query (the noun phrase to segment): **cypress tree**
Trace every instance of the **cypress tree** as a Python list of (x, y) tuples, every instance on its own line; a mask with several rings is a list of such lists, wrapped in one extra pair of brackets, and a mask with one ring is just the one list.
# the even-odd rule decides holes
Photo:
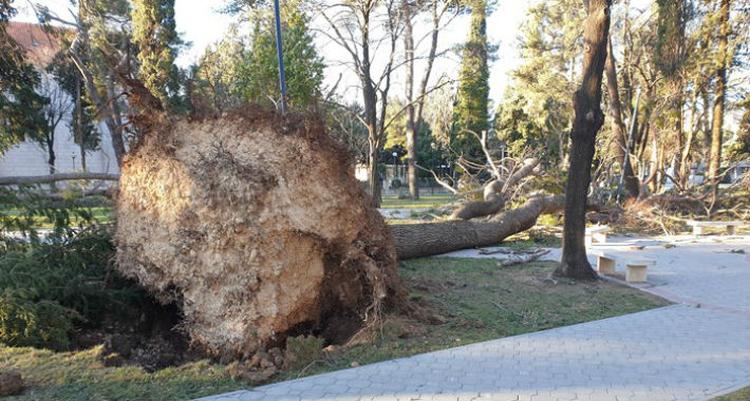
[(179, 88), (178, 72), (174, 63), (177, 53), (177, 47), (181, 42), (177, 33), (174, 12), (174, 0), (134, 0), (132, 14), (133, 31), (132, 38), (138, 49), (137, 57), (140, 64), (140, 77), (144, 84), (154, 96), (161, 100), (162, 104), (167, 108), (175, 105), (176, 100), (175, 95)]
[(486, 0), (471, 0), (471, 24), (468, 39), (463, 48), (461, 69), (459, 75), (459, 84), (454, 119), (454, 142), (453, 146), (458, 152), (477, 157), (480, 152), (479, 144), (471, 132), (479, 134), (489, 128), (488, 107), (489, 85), (489, 70), (488, 65), (489, 47), (487, 42), (486, 23), (487, 4)]

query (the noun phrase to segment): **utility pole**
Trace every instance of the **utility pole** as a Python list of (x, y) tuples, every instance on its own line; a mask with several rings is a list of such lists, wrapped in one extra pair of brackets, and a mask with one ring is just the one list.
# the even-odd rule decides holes
[(282, 114), (286, 113), (286, 101), (287, 93), (284, 62), (283, 59), (283, 52), (281, 28), (280, 13), (280, 7), (279, 0), (274, 0), (275, 23), (276, 37), (276, 46), (279, 70), (279, 76), (281, 96), (280, 102), (280, 106)]

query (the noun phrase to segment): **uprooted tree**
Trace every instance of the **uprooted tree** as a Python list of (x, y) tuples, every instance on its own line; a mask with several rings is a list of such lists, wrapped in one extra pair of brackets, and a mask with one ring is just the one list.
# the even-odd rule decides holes
[(382, 306), (397, 304), (404, 293), (396, 272), (396, 252), (381, 215), (372, 207), (352, 174), (345, 152), (328, 135), (319, 121), (292, 116), (282, 117), (271, 111), (250, 108), (215, 119), (173, 122), (150, 130), (123, 163), (117, 206), (117, 262), (122, 273), (136, 278), (165, 302), (176, 302), (184, 312), (184, 326), (194, 343), (211, 354), (231, 358), (248, 357), (265, 347), (282, 345), (287, 336), (313, 332), (333, 342), (344, 341), (368, 324), (377, 320)]

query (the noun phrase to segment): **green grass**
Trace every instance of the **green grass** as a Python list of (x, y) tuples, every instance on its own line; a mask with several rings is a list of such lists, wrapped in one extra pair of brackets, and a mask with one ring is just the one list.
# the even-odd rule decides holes
[(714, 398), (710, 401), (750, 401), (750, 386), (736, 391), (726, 395)]
[[(106, 224), (112, 222), (114, 217), (114, 209), (110, 206), (96, 206), (87, 208), (89, 212), (90, 212), (95, 223), (102, 224)], [(43, 216), (34, 216), (34, 228), (39, 229), (53, 228), (53, 223)], [(72, 216), (70, 226), (74, 227), (80, 225), (89, 225), (89, 223), (84, 221), (77, 216)], [(9, 216), (15, 217), (20, 215), (20, 211), (16, 210), (7, 210), (3, 212)]]
[[(436, 307), (438, 313), (447, 318), (447, 323), (440, 325), (429, 325), (400, 318), (387, 320), (382, 336), (372, 344), (356, 346), (312, 369), (308, 373), (319, 373), (335, 368), (350, 366), (352, 362), (364, 364), (477, 342), (627, 314), (667, 305), (667, 301), (630, 288), (608, 282), (578, 283), (571, 281), (559, 281), (555, 284), (545, 278), (554, 270), (554, 263), (544, 262), (501, 268), (491, 259), (426, 258), (402, 262), (400, 271), (411, 287), (410, 297), (416, 301), (426, 301)], [(297, 377), (294, 373), (287, 377)]]
[[(666, 305), (666, 301), (630, 288), (607, 282), (586, 283), (563, 280), (555, 282), (547, 279), (555, 264), (544, 262), (501, 268), (492, 260), (441, 258), (426, 258), (402, 262), (400, 272), (410, 289), (410, 300), (445, 319), (444, 324), (430, 324), (402, 316), (386, 316), (382, 329), (375, 334), (373, 342), (323, 354), (319, 359), (301, 364), (304, 368), (279, 374), (273, 380), (282, 380), (349, 367), (353, 364), (364, 364), (492, 339), (610, 317)], [(13, 369), (20, 371), (31, 388), (24, 395), (8, 399), (21, 401), (42, 400), (174, 400), (187, 399), (249, 387), (248, 383), (232, 379), (232, 367), (201, 361), (148, 374), (137, 367), (105, 367), (98, 361), (99, 347), (75, 353), (56, 353), (28, 348), (6, 348), (0, 348), (0, 370)]]
[(46, 401), (51, 400), (65, 401), (90, 400), (182, 400), (234, 390), (243, 386), (241, 382), (231, 379), (227, 367), (203, 361), (186, 364), (179, 367), (164, 369), (154, 373), (148, 373), (137, 367), (104, 367), (98, 357), (102, 347), (93, 348), (85, 351), (58, 353), (30, 348), (12, 348), (2, 347), (0, 351), (0, 370), (14, 369), (20, 372), (30, 389), (20, 396), (8, 397), (4, 400)]
[(436, 208), (452, 202), (456, 199), (451, 195), (421, 195), (419, 200), (403, 199), (399, 199), (395, 196), (391, 196), (383, 197), (381, 205), (381, 208), (392, 209)]

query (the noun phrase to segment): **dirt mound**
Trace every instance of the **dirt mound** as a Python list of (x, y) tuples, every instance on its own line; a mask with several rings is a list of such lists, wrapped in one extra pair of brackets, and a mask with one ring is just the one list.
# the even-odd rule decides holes
[(126, 275), (136, 278), (162, 301), (177, 303), (184, 315), (184, 327), (193, 343), (209, 353), (221, 357), (248, 357), (263, 348), (281, 345), (287, 336), (316, 332), (335, 342), (345, 340), (366, 324), (376, 319), (384, 302), (397, 302), (404, 294), (395, 269), (395, 249), (381, 217), (367, 202), (344, 150), (328, 136), (319, 120), (297, 116), (281, 117), (271, 111), (249, 108), (220, 118), (174, 122), (168, 127), (149, 132), (123, 163), (117, 207), (117, 268)]

